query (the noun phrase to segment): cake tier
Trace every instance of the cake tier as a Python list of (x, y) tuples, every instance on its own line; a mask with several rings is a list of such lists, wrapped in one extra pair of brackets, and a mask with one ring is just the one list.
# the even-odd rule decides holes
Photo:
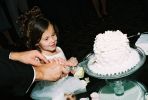
[[(88, 68), (94, 73), (101, 75), (115, 75), (115, 74), (117, 75), (125, 72), (132, 69), (140, 60), (140, 59), (139, 55), (137, 51), (133, 49), (131, 49), (131, 51), (129, 55), (126, 56), (128, 56), (127, 59), (125, 59), (120, 63), (119, 64), (117, 60), (117, 64), (114, 60), (114, 63), (110, 63), (110, 61), (103, 63), (105, 62), (98, 62), (95, 60), (95, 56), (93, 55), (91, 56), (88, 62)], [(117, 58), (120, 59), (120, 58), (121, 57)]]

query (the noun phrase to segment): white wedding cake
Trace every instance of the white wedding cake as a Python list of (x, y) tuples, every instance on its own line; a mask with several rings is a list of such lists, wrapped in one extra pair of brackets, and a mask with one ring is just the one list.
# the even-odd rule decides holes
[(101, 34), (101, 33), (97, 35), (95, 39), (93, 48), (94, 54), (90, 56), (90, 58), (88, 64), (88, 68), (94, 73), (96, 73), (102, 75), (110, 75), (119, 74), (121, 73), (129, 70), (137, 64), (140, 60), (140, 58), (138, 52), (134, 49), (129, 46), (129, 41), (126, 34), (124, 34), (120, 31), (118, 30), (116, 31), (104, 31), (106, 32)]

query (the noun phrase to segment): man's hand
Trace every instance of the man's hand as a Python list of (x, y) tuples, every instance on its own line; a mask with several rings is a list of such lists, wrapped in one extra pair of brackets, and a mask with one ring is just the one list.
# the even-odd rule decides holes
[(36, 66), (40, 66), (41, 65), (41, 61), (45, 63), (48, 63), (48, 61), (39, 51), (35, 50), (30, 50), (32, 51), (17, 52), (11, 52), (9, 58), (9, 59), (22, 62), (22, 63), (29, 64)]
[(43, 80), (52, 81), (56, 81), (61, 78), (67, 75), (69, 72), (66, 68), (65, 66), (58, 64), (55, 62), (51, 63), (45, 64), (40, 65), (42, 66), (34, 67), (36, 75), (36, 80)]

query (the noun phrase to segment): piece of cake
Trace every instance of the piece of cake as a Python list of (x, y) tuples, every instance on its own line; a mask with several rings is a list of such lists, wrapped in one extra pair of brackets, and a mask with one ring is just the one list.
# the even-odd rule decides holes
[(136, 65), (139, 61), (140, 60), (138, 52), (134, 49), (130, 47), (128, 37), (127, 39), (127, 35), (122, 33), (122, 32), (118, 30), (116, 31), (104, 31), (106, 32), (101, 34), (101, 33), (96, 36), (94, 43), (93, 49), (94, 53), (90, 58), (88, 64), (89, 69), (93, 72), (99, 74), (103, 75), (107, 75), (120, 74), (121, 73), (129, 70)]

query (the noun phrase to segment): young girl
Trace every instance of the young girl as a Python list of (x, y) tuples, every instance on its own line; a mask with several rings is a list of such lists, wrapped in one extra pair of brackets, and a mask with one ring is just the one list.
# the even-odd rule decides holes
[[(27, 12), (25, 15), (20, 17), (19, 19), (21, 20), (23, 28), (22, 29), (26, 30), (27, 35), (26, 36), (28, 41), (27, 42), (27, 47), (31, 49), (37, 49), (48, 59), (52, 62), (53, 59), (57, 61), (57, 63), (64, 64), (70, 66), (77, 66), (78, 62), (76, 58), (75, 57), (71, 57), (68, 61), (66, 58), (62, 50), (58, 45), (57, 47), (57, 39), (58, 31), (56, 25), (47, 19), (43, 17), (42, 16), (38, 7), (34, 7), (31, 11)], [(67, 76), (55, 82), (43, 81), (37, 82), (37, 83), (33, 89), (31, 95), (31, 96), (33, 99), (48, 100), (65, 100), (66, 96), (65, 94), (69, 94), (74, 93), (80, 90), (84, 90), (81, 92), (85, 92), (86, 86), (86, 84), (78, 78), (76, 77), (71, 76)], [(27, 23), (27, 28), (26, 26)]]

